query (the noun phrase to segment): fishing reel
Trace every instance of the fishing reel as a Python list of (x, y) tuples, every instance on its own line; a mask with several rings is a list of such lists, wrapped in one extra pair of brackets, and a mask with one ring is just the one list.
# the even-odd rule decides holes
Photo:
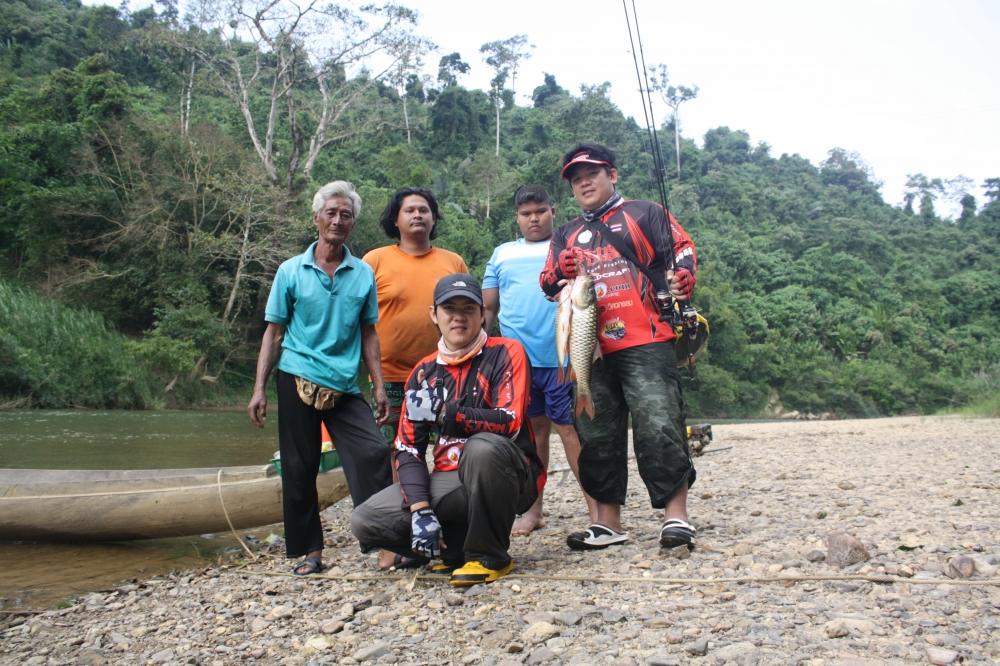
[(696, 356), (702, 352), (707, 343), (710, 331), (709, 322), (691, 303), (681, 303), (672, 298), (668, 292), (660, 291), (656, 295), (660, 310), (660, 319), (670, 324), (675, 334), (675, 349), (678, 367), (688, 367), (689, 378), (694, 378)]

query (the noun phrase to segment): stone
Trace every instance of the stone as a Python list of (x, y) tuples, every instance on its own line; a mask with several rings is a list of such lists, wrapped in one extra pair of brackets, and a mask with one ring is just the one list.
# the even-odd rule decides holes
[(556, 654), (550, 649), (544, 646), (541, 646), (531, 652), (525, 662), (529, 666), (533, 666), (537, 664), (542, 664), (551, 661), (556, 658)]
[(826, 539), (827, 551), (827, 561), (831, 564), (842, 568), (870, 559), (870, 555), (864, 545), (853, 536), (843, 531), (833, 531), (828, 534)]
[(748, 641), (742, 641), (730, 644), (717, 649), (713, 650), (713, 660), (720, 662), (739, 662), (759, 653), (759, 647)]
[(370, 646), (366, 646), (356, 651), (351, 655), (354, 660), (358, 662), (374, 661), (378, 659), (382, 656), (390, 653), (388, 645), (384, 642), (379, 641)]
[(826, 558), (826, 553), (819, 549), (812, 549), (805, 554), (805, 558), (810, 562), (823, 562)]
[(708, 638), (702, 638), (684, 646), (684, 651), (693, 656), (704, 656), (708, 650)]
[(251, 620), (250, 628), (251, 632), (256, 633), (260, 633), (272, 625), (272, 621), (262, 617), (258, 617)]
[(582, 616), (578, 613), (567, 611), (554, 614), (553, 619), (555, 623), (565, 626), (573, 626), (581, 622)]
[(151, 663), (171, 663), (174, 659), (174, 653), (173, 649), (165, 649), (154, 653), (150, 658)]
[(647, 666), (679, 666), (680, 662), (676, 658), (665, 655), (654, 655), (647, 658), (646, 663)]
[(288, 606), (280, 605), (272, 608), (267, 614), (266, 618), (273, 621), (274, 620), (282, 619), (290, 617), (294, 615), (294, 609)]
[(559, 634), (559, 629), (551, 623), (542, 621), (533, 623), (526, 628), (522, 633), (521, 637), (524, 642), (530, 644), (535, 644), (543, 642)]
[(976, 563), (973, 558), (963, 555), (952, 557), (948, 562), (948, 566), (945, 572), (948, 577), (953, 578), (968, 578), (973, 576), (976, 571)]
[(332, 634), (337, 633), (343, 630), (345, 626), (344, 622), (340, 620), (329, 620), (320, 624), (320, 631), (325, 634)]
[(926, 647), (926, 653), (928, 662), (937, 666), (947, 666), (954, 663), (959, 660), (960, 656), (958, 652), (952, 650), (934, 647)]
[(326, 651), (332, 647), (333, 643), (327, 636), (321, 635), (309, 637), (304, 646), (304, 651), (308, 653), (313, 653)]

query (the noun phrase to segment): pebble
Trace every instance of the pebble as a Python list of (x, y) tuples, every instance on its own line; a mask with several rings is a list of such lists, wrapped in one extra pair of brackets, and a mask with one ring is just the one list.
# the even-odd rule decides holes
[[(350, 501), (324, 511), (326, 559), (337, 564), (328, 577), (305, 580), (266, 574), (287, 572), (283, 541), (247, 541), (262, 557), (235, 570), (224, 564), (121, 585), (110, 592), (84, 594), (68, 607), (35, 616), (0, 616), (0, 662), (61, 664), (262, 663), (301, 666), (308, 664), (458, 664), (496, 666), (527, 664), (623, 666), (698, 664), (796, 663), (805, 666), (871, 666), (884, 663), (1000, 663), (1000, 588), (982, 585), (1000, 566), (1000, 509), (994, 499), (1000, 449), (998, 419), (903, 417), (898, 419), (719, 425), (715, 438), (735, 448), (697, 459), (698, 479), (688, 503), (692, 521), (698, 528), (698, 548), (683, 559), (661, 551), (655, 538), (663, 513), (653, 511), (633, 465), (622, 520), (632, 540), (607, 550), (579, 553), (565, 547), (565, 532), (587, 522), (576, 483), (550, 483), (545, 496), (546, 526), (527, 537), (512, 538), (515, 574), (497, 583), (460, 590), (418, 571), (380, 574), (349, 536)], [(863, 545), (870, 558), (842, 566), (826, 555), (831, 531), (844, 532)], [(822, 580), (823, 576), (864, 574), (895, 576), (892, 583)], [(750, 576), (805, 579), (766, 583), (723, 581)], [(566, 464), (556, 436), (551, 448), (554, 469)], [(961, 558), (971, 558), (975, 570), (966, 579), (948, 577), (969, 567)], [(693, 579), (689, 584), (665, 583), (656, 579)], [(932, 479), (924, 461), (936, 460)], [(855, 488), (837, 488), (848, 477)], [(941, 448), (941, 440), (962, 443)], [(932, 584), (912, 584), (917, 576)]]
[(858, 539), (844, 531), (833, 531), (828, 534), (826, 539), (827, 551), (826, 561), (835, 566), (843, 568), (870, 559), (870, 553)]

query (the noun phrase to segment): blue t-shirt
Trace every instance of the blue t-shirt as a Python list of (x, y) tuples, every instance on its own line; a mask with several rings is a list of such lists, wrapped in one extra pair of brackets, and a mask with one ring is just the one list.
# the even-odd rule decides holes
[(346, 393), (360, 394), (357, 379), (361, 350), (361, 324), (375, 324), (378, 320), (378, 305), (373, 271), (369, 266), (354, 256), (344, 247), (344, 259), (335, 271), (333, 280), (315, 264), (314, 251), (317, 243), (313, 242), (306, 252), (281, 263), (272, 285), (265, 312), (265, 321), (285, 326), (282, 351), (277, 367), (284, 372), (301, 377), (319, 385)]
[(487, 265), (482, 283), (483, 289), (498, 288), (500, 308), (499, 319), (502, 335), (519, 341), (524, 346), (533, 367), (558, 368), (555, 344), (555, 334), (554, 329), (557, 304), (546, 299), (539, 285), (539, 275), (543, 268), (549, 249), (549, 240), (531, 243), (520, 237), (518, 240), (502, 244), (495, 249)]

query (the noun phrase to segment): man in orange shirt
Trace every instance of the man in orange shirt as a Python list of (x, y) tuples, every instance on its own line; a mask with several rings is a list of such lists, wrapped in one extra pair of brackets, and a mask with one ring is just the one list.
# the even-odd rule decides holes
[[(434, 288), (440, 278), (457, 273), (467, 273), (468, 269), (463, 259), (453, 252), (432, 246), (441, 216), (436, 198), (430, 190), (410, 187), (397, 190), (381, 215), (380, 222), (388, 237), (398, 240), (395, 244), (373, 249), (362, 258), (374, 270), (380, 319), (376, 325), (381, 347), (381, 367), (389, 403), (388, 421), (380, 428), (388, 446), (396, 437), (404, 394), (404, 386), (410, 372), (417, 362), (437, 348), (440, 333), (426, 313), (433, 303)], [(395, 563), (384, 556), (378, 561), (381, 568), (407, 566), (410, 562), (396, 558)]]

